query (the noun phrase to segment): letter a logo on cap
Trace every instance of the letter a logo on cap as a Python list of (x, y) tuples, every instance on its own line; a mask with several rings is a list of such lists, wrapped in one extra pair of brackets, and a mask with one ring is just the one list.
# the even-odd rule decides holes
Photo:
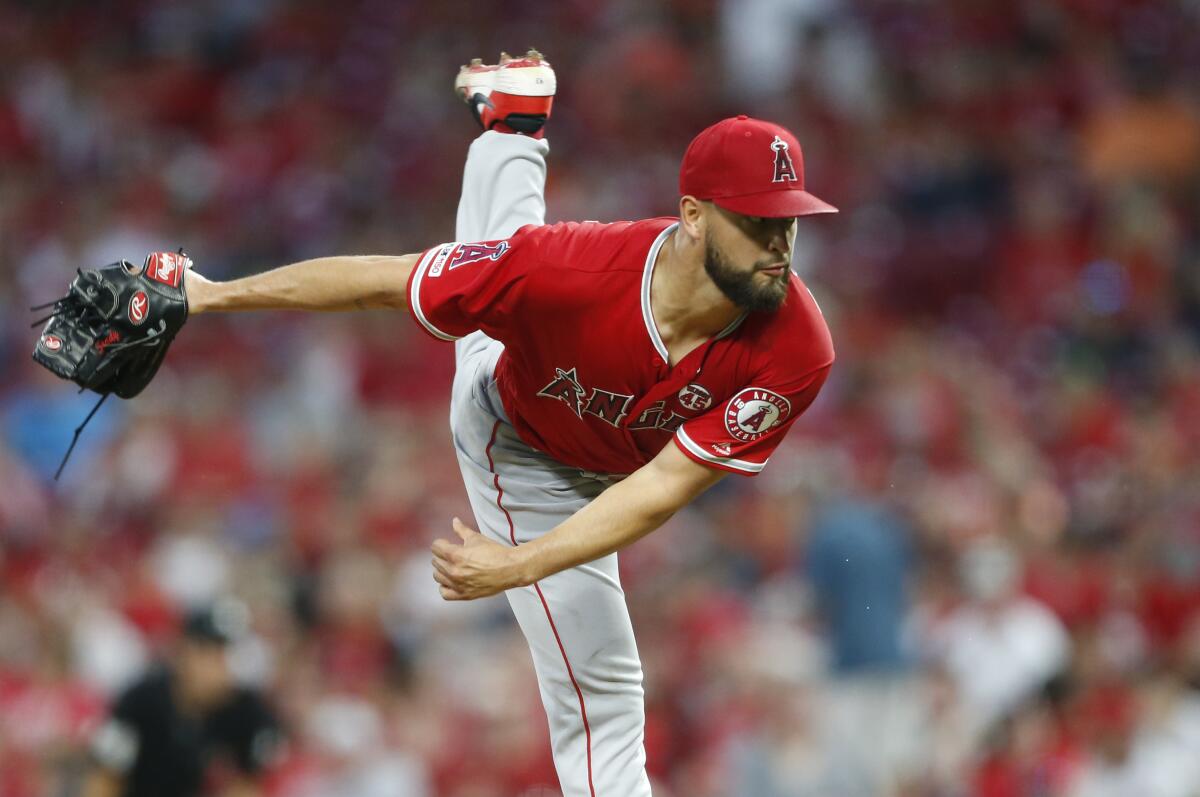
[(772, 182), (777, 183), (788, 181), (796, 181), (798, 178), (789, 153), (789, 144), (776, 134), (770, 145), (775, 154), (774, 161), (774, 171)]

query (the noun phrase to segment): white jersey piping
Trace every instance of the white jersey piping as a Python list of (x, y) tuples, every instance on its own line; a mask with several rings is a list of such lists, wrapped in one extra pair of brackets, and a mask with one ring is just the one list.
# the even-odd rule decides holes
[(707, 462), (720, 465), (745, 472), (754, 473), (761, 472), (765, 467), (766, 463), (755, 463), (730, 457), (723, 457), (710, 454), (692, 440), (682, 427), (676, 431), (676, 435), (687, 451), (699, 458)]
[(451, 335), (440, 330), (429, 321), (421, 307), (420, 300), (420, 285), (431, 262), (442, 251), (457, 246), (457, 242), (430, 248), (418, 264), (409, 289), (409, 306), (414, 316), (423, 327), (437, 338), (447, 341), (453, 341), (458, 340), (458, 336)]
[[(661, 232), (652, 244), (648, 252), (644, 268), (641, 289), (641, 307), (644, 320), (651, 342), (665, 364), (671, 365), (668, 351), (654, 321), (651, 303), (651, 290), (654, 267), (659, 253), (667, 238), (678, 226), (677, 222), (670, 225)], [(715, 340), (724, 338), (733, 332), (747, 316), (748, 312), (743, 312), (713, 338)]]

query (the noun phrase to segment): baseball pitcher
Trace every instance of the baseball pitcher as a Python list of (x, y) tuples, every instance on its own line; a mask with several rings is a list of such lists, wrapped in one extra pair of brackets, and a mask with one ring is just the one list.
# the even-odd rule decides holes
[(433, 543), (432, 574), (446, 600), (470, 600), (504, 591), (531, 649), (563, 790), (568, 797), (642, 797), (650, 794), (643, 743), (644, 714), (641, 665), (617, 569), (616, 552), (649, 533), (726, 474), (755, 475), (819, 391), (835, 358), (827, 326), (810, 292), (789, 267), (798, 216), (837, 211), (805, 190), (801, 148), (792, 133), (778, 125), (744, 116), (722, 120), (694, 138), (682, 159), (678, 216), (630, 222), (544, 224), (545, 129), (557, 83), (550, 64), (534, 51), (521, 58), (462, 67), (454, 86), (484, 131), (469, 148), (454, 240), (403, 256), (343, 256), (312, 259), (234, 281), (214, 283), (189, 268), (185, 271), (187, 313), (281, 309), (320, 310), (404, 308), (428, 335), (454, 343), (457, 369), (449, 405), (452, 438), (479, 532), (454, 518), (455, 540)]

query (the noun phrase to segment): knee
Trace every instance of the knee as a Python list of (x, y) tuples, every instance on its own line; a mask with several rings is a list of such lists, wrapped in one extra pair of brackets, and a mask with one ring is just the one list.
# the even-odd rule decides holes
[(644, 696), (642, 670), (639, 662), (635, 660), (623, 660), (610, 658), (603, 666), (590, 666), (575, 674), (581, 689), (585, 694), (593, 694), (598, 696), (625, 697), (641, 702)]

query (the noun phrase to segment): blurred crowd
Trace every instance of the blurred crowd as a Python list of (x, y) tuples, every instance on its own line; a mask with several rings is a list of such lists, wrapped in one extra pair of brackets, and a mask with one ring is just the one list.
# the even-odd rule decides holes
[(554, 2), (204, 0), (189, 2), (50, 0), (0, 4), (0, 742), (0, 797), (76, 794), (92, 734), (117, 689), (173, 643), (184, 610), (223, 594), (249, 605), (256, 635), (233, 656), (240, 676), (265, 688), (287, 724), (288, 744), (263, 784), (269, 796), (531, 797), (558, 793), (530, 658), (503, 599), (447, 605), (430, 577), (428, 544), (468, 511), (446, 429), (452, 355), (399, 314), (203, 316), (185, 328), (157, 381), (133, 402), (109, 402), (92, 421), (59, 483), (51, 476), (92, 400), (32, 365), (28, 307), (58, 296), (77, 268), (184, 246), (207, 276), (222, 279), (325, 253), (408, 253), (451, 238), (465, 150), (476, 129), (449, 89), (459, 63), (537, 44), (559, 72), (547, 197), (549, 219), (626, 219), (674, 212), (678, 161), (692, 135), (719, 118), (744, 111), (788, 125), (803, 143), (808, 184), (843, 212), (801, 222), (795, 262), (832, 325), (838, 358), (830, 383), (759, 478), (728, 477), (693, 507), (621, 555), (623, 578), (646, 673), (648, 766), (661, 797), (1194, 797), (1200, 794), (1200, 88), (1200, 4), (1192, 0), (558, 0)]

